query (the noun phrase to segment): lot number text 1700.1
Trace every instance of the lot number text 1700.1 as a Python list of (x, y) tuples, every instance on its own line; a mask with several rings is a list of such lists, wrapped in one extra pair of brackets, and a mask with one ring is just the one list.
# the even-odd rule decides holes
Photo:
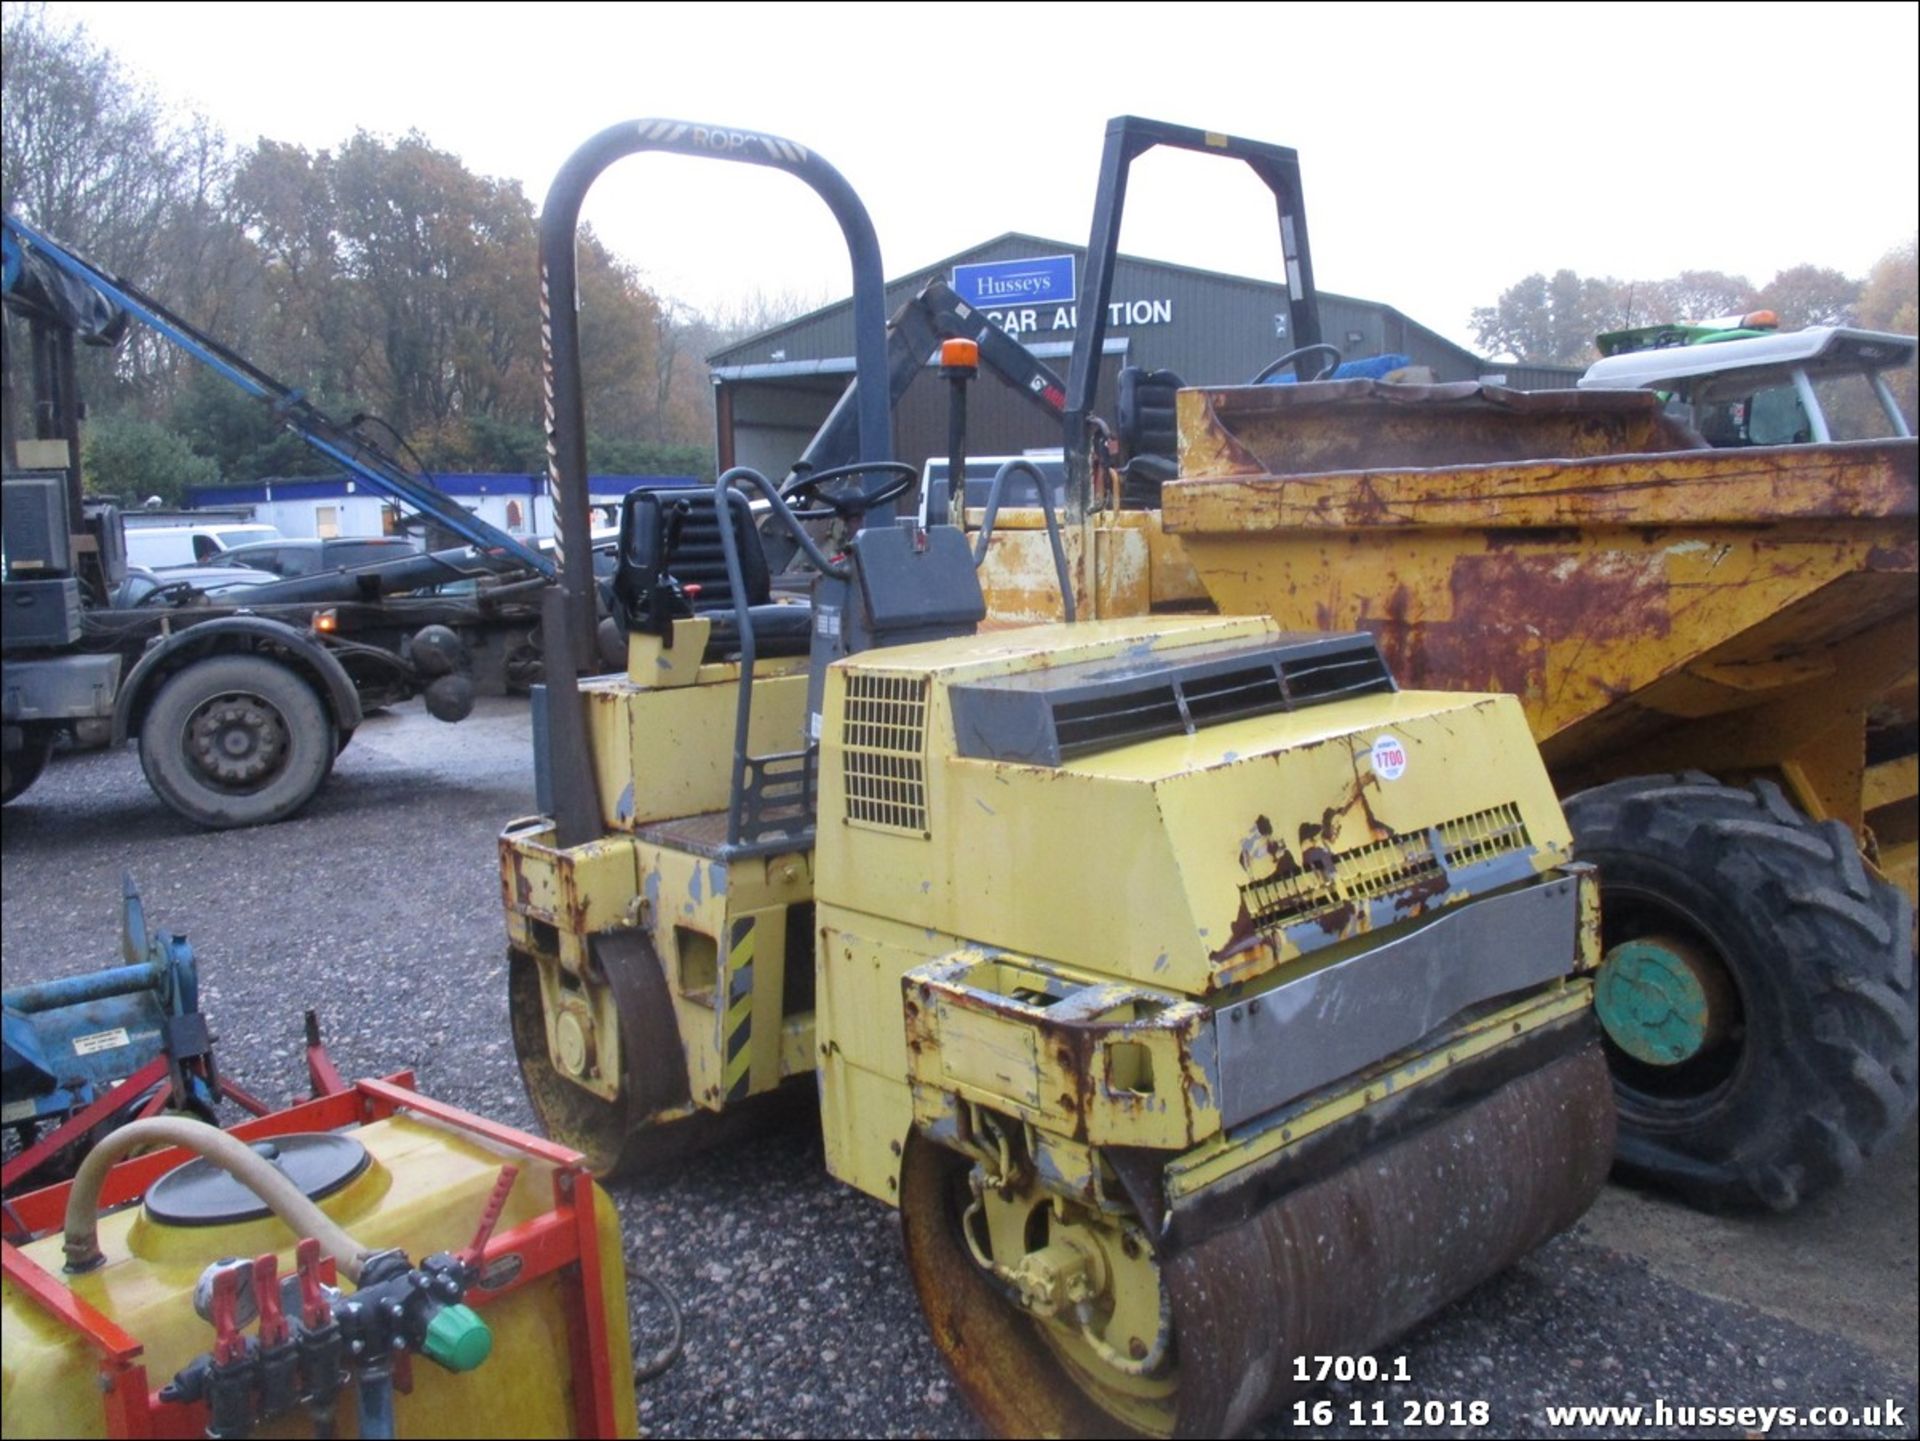
[(1412, 1380), (1408, 1359), (1404, 1354), (1385, 1362), (1373, 1355), (1301, 1355), (1294, 1358), (1294, 1381), (1302, 1383), (1319, 1383), (1328, 1381), (1405, 1382)]

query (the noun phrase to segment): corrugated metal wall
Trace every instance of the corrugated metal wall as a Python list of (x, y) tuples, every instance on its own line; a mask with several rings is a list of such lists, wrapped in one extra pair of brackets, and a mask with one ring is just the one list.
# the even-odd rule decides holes
[[(1297, 342), (1289, 335), (1286, 293), (1281, 284), (1124, 256), (1117, 259), (1109, 310), (1108, 343), (1125, 342), (1124, 364), (1172, 371), (1194, 385), (1243, 383)], [(710, 358), (726, 397), (719, 414), (732, 417), (734, 459), (777, 476), (791, 461), (819, 422), (851, 373), (851, 302), (841, 302), (729, 347)], [(1351, 358), (1402, 352), (1443, 380), (1471, 380), (1493, 372), (1523, 389), (1570, 386), (1579, 372), (1491, 364), (1386, 305), (1322, 292), (1318, 298), (1323, 339)], [(1011, 453), (1060, 441), (1043, 418), (983, 375), (970, 402), (969, 449), (975, 454)], [(1077, 278), (1084, 279), (1083, 249), (1023, 234), (1008, 234), (895, 280), (886, 290), (889, 315), (935, 276), (947, 278), (955, 265), (1074, 254)], [(917, 464), (945, 449), (945, 388), (922, 378), (896, 414), (896, 455)], [(1074, 339), (1077, 307), (1042, 304), (992, 312), (1004, 327), (1043, 354)], [(796, 382), (727, 375), (735, 367), (844, 360), (844, 373)], [(1047, 363), (1064, 377), (1067, 359), (1046, 354)], [(1101, 403), (1110, 414), (1111, 381), (1102, 381)]]

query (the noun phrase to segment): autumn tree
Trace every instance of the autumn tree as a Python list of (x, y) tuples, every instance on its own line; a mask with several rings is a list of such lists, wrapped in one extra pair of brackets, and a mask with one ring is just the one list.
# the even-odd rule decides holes
[(1803, 264), (1779, 272), (1756, 296), (1757, 307), (1775, 312), (1783, 330), (1796, 330), (1811, 326), (1843, 325), (1850, 322), (1864, 282), (1852, 279), (1835, 269)]
[[(1855, 321), (1863, 327), (1914, 336), (1920, 317), (1920, 239), (1911, 239), (1886, 253), (1871, 270), (1861, 288), (1855, 307)], [(1920, 418), (1920, 387), (1915, 366), (1910, 365), (1887, 376), (1911, 426)]]
[[(434, 467), (543, 464), (536, 226), (533, 208), (518, 182), (481, 176), (416, 132), (395, 140), (360, 132), (335, 149), (311, 150), (266, 139), (238, 152), (206, 121), (173, 115), (81, 27), (55, 25), (40, 6), (6, 4), (1, 175), (6, 203), (343, 420), (365, 411), (385, 418)], [(711, 396), (704, 361), (707, 330), (695, 313), (655, 297), (632, 268), (584, 230), (579, 245), (582, 357), (589, 424), (625, 465), (688, 470), (689, 446), (711, 443)], [(231, 480), (315, 468), (264, 409), (226, 388), (154, 333), (135, 326), (117, 352), (83, 354), (81, 387), (96, 418), (170, 424), (193, 454)], [(101, 442), (102, 459), (136, 489), (135, 430), (124, 427)], [(177, 488), (186, 472), (173, 457), (149, 489)]]
[(1574, 271), (1562, 269), (1550, 278), (1537, 272), (1504, 291), (1494, 306), (1474, 309), (1471, 320), (1478, 342), (1491, 355), (1511, 354), (1522, 361), (1550, 364), (1583, 364), (1591, 352), (1592, 335), (1617, 324), (1620, 308), (1618, 301), (1619, 282), (1609, 279), (1579, 277)]
[(0, 22), (0, 93), (0, 199), (7, 207), (115, 270), (138, 272), (170, 197), (168, 183), (175, 166), (158, 101), (81, 27), (56, 27), (42, 5), (8, 5)]
[(1585, 366), (1597, 357), (1593, 337), (1610, 330), (1742, 315), (1761, 307), (1776, 311), (1784, 329), (1847, 322), (1861, 293), (1861, 284), (1830, 268), (1804, 264), (1780, 270), (1766, 286), (1757, 290), (1746, 277), (1712, 270), (1691, 270), (1653, 281), (1622, 281), (1612, 277), (1581, 277), (1570, 271), (1529, 275), (1502, 293), (1494, 306), (1474, 309), (1471, 322), (1477, 339), (1490, 355), (1510, 354), (1522, 361)]
[(1857, 322), (1864, 327), (1908, 335), (1916, 334), (1917, 301), (1920, 297), (1920, 242), (1910, 239), (1886, 253), (1874, 266), (1860, 290), (1856, 306)]
[(1698, 270), (1683, 272), (1668, 279), (1647, 283), (1635, 307), (1637, 314), (1631, 324), (1653, 324), (1671, 321), (1702, 321), (1717, 317), (1742, 315), (1756, 307), (1756, 290), (1746, 277), (1729, 275), (1719, 271)]
[[(4, 6), (4, 48), (0, 50), (0, 198), (8, 209), (106, 268), (177, 296), (189, 306), (203, 294), (238, 295), (225, 262), (212, 263), (231, 227), (214, 214), (226, 178), (226, 142), (206, 121), (172, 117), (145, 86), (81, 26), (57, 26), (39, 5)], [(136, 408), (153, 418), (163, 413), (177, 379), (180, 359), (155, 337), (135, 334), (116, 353), (88, 352), (79, 357), (81, 386), (96, 409)]]

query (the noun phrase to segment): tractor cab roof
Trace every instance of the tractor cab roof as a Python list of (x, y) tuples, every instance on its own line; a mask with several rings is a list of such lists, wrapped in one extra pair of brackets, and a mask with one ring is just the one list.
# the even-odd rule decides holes
[(1615, 354), (1593, 363), (1578, 383), (1583, 389), (1671, 389), (1682, 380), (1749, 370), (1805, 368), (1811, 378), (1904, 367), (1915, 362), (1915, 337), (1844, 327), (1812, 327), (1799, 331), (1758, 335), (1708, 344), (1680, 345)]

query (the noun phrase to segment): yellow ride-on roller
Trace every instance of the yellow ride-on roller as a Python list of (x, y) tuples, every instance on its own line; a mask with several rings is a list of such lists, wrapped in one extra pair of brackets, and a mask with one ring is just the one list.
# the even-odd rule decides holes
[[(573, 230), (584, 190), (612, 160), (645, 148), (720, 155), (789, 170), (823, 195), (847, 232), (854, 263), (860, 454), (852, 466), (770, 482), (737, 468), (710, 489), (636, 492), (626, 499), (614, 600), (625, 672), (573, 683), (593, 622), (591, 576), (570, 550), (547, 616), (548, 690), (536, 724), (544, 815), (511, 823), (501, 840), (517, 1048), (534, 1106), (552, 1133), (610, 1172), (723, 1130), (789, 1081), (815, 1076), (829, 1170), (901, 1211), (909, 1263), (933, 1335), (986, 1423), (1006, 1434), (1220, 1434), (1253, 1423), (1293, 1389), (1293, 1356), (1362, 1352), (1390, 1338), (1572, 1222), (1592, 1200), (1612, 1158), (1613, 1104), (1591, 1014), (1598, 908), (1519, 708), (1509, 697), (1400, 692), (1370, 636), (1285, 633), (1265, 618), (1159, 617), (976, 633), (985, 611), (972, 554), (957, 529), (894, 524), (890, 510), (912, 473), (888, 461), (878, 253), (864, 211), (838, 174), (799, 145), (753, 133), (647, 120), (605, 131), (568, 162), (543, 208), (543, 293), (571, 297)], [(564, 303), (549, 312), (554, 477), (563, 539), (586, 536), (576, 318)], [(782, 593), (767, 571), (756, 507), (816, 572), (810, 602)]]

